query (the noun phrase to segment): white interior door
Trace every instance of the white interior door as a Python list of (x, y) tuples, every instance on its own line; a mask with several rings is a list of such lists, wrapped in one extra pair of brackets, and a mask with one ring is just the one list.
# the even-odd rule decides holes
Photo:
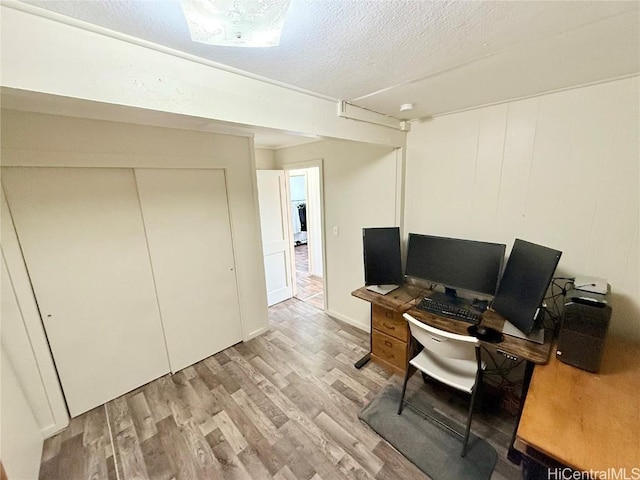
[(169, 367), (133, 171), (124, 169), (80, 168), (4, 168), (2, 180), (63, 389), (71, 415), (76, 416), (169, 372)]
[(193, 364), (242, 340), (242, 332), (224, 171), (199, 169), (135, 169), (136, 176), (162, 319), (164, 327), (171, 368), (174, 372)]
[(292, 262), (291, 253), (292, 243), (289, 237), (289, 203), (287, 198), (286, 179), (284, 171), (270, 170), (257, 170), (257, 178), (265, 271), (268, 303), (269, 306), (293, 297), (292, 276)]

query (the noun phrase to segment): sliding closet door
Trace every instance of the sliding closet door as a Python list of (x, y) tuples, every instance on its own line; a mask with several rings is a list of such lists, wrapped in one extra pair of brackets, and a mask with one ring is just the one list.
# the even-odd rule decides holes
[(125, 169), (73, 168), (3, 168), (2, 180), (48, 338), (71, 415), (76, 416), (168, 372), (169, 368), (133, 172)]
[(241, 341), (242, 335), (224, 170), (197, 169), (135, 169), (136, 176), (162, 319), (166, 337), (171, 369), (175, 372)]

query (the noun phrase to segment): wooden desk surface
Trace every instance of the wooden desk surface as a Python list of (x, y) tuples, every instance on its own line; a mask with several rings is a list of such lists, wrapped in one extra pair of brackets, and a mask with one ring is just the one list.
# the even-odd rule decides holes
[(601, 471), (610, 468), (627, 468), (627, 474), (631, 476), (631, 469), (640, 467), (640, 346), (613, 337), (606, 340), (600, 372), (596, 374), (587, 372), (558, 361), (554, 353), (549, 365), (536, 365), (533, 375), (517, 434), (519, 441), (572, 468), (582, 471)]
[(422, 288), (412, 285), (405, 285), (385, 295), (380, 294), (370, 291), (364, 286), (352, 292), (351, 295), (390, 310), (401, 312), (405, 311), (412, 307), (415, 303), (415, 299), (421, 296)]
[[(522, 339), (507, 335), (504, 335), (504, 340), (499, 343), (492, 343), (481, 341), (481, 345), (491, 352), (499, 354), (508, 353), (506, 354), (538, 364), (543, 364), (548, 362), (551, 349), (551, 333), (547, 332), (544, 344), (538, 344)], [(469, 334), (467, 330), (470, 324), (463, 321), (441, 317), (413, 307), (406, 312), (417, 319), (435, 327), (455, 333), (465, 335)], [(488, 310), (482, 314), (482, 319), (481, 324), (501, 331), (505, 319), (495, 312)]]
[[(391, 310), (408, 313), (417, 319), (438, 328), (460, 334), (468, 334), (467, 329), (470, 324), (459, 320), (444, 318), (416, 308), (415, 306), (421, 299), (429, 294), (429, 290), (413, 285), (407, 284), (386, 295), (377, 294), (362, 287), (352, 292), (353, 296)], [(532, 342), (506, 335), (504, 335), (504, 341), (500, 343), (480, 342), (483, 346), (492, 352), (500, 354), (503, 352), (534, 363), (547, 363), (551, 349), (551, 332), (547, 332), (544, 344), (540, 345)], [(501, 331), (505, 319), (495, 312), (488, 310), (482, 314), (482, 324)]]

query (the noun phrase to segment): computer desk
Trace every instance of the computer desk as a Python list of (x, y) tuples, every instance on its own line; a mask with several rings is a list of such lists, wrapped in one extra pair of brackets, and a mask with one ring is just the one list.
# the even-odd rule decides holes
[[(615, 337), (609, 337), (606, 341), (601, 367), (598, 373), (591, 373), (560, 362), (554, 355), (548, 364), (535, 367), (517, 433), (516, 448), (526, 455), (548, 465), (558, 468), (555, 462), (582, 472), (608, 472), (606, 478), (640, 478), (640, 345)], [(626, 469), (626, 476), (611, 476), (614, 469), (617, 475)], [(592, 478), (602, 478), (597, 474), (592, 474)]]
[[(385, 295), (381, 295), (362, 287), (352, 292), (352, 295), (371, 303), (372, 307), (379, 307), (394, 313), (396, 317), (406, 312), (423, 322), (450, 332), (467, 335), (467, 328), (471, 325), (466, 322), (445, 317), (421, 310), (416, 307), (420, 300), (432, 292), (428, 289), (411, 284), (407, 284)], [(552, 343), (551, 332), (546, 332), (544, 344), (538, 344), (504, 334), (504, 340), (500, 343), (480, 342), (487, 350), (516, 361), (521, 359), (533, 364), (543, 364), (548, 362)], [(498, 330), (502, 329), (505, 319), (497, 313), (491, 310), (486, 310), (482, 316), (482, 324)], [(373, 357), (376, 361), (376, 353), (372, 348)], [(375, 325), (371, 325), (372, 330), (379, 328)], [(402, 369), (399, 373), (404, 373), (404, 364)]]
[[(364, 286), (352, 292), (353, 296), (371, 303), (371, 320), (370, 351), (355, 364), (355, 368), (360, 368), (370, 360), (382, 365), (403, 376), (408, 352), (408, 330), (402, 314), (406, 312), (418, 320), (438, 328), (455, 333), (468, 335), (467, 329), (470, 324), (462, 321), (440, 316), (421, 310), (415, 307), (424, 297), (430, 294), (432, 290), (411, 284), (406, 284), (384, 296), (368, 290)], [(508, 456), (509, 460), (518, 465), (523, 455), (514, 447), (518, 425), (534, 368), (535, 364), (546, 364), (549, 360), (552, 343), (552, 331), (546, 331), (543, 345), (506, 335), (501, 343), (480, 342), (481, 346), (493, 354), (503, 356), (514, 361), (525, 360), (525, 368), (520, 406)], [(505, 320), (496, 312), (487, 309), (482, 316), (481, 324), (501, 331)]]

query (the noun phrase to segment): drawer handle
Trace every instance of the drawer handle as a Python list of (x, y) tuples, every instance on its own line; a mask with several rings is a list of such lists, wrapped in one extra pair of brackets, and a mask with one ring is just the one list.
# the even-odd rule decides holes
[(391, 347), (393, 346), (392, 342), (388, 340), (385, 340), (384, 342), (386, 346)]
[(389, 318), (393, 318), (393, 312), (386, 311), (385, 314), (386, 317)]
[(391, 325), (387, 325), (387, 324), (383, 322), (383, 326), (387, 329), (391, 330), (395, 330), (395, 326)]

